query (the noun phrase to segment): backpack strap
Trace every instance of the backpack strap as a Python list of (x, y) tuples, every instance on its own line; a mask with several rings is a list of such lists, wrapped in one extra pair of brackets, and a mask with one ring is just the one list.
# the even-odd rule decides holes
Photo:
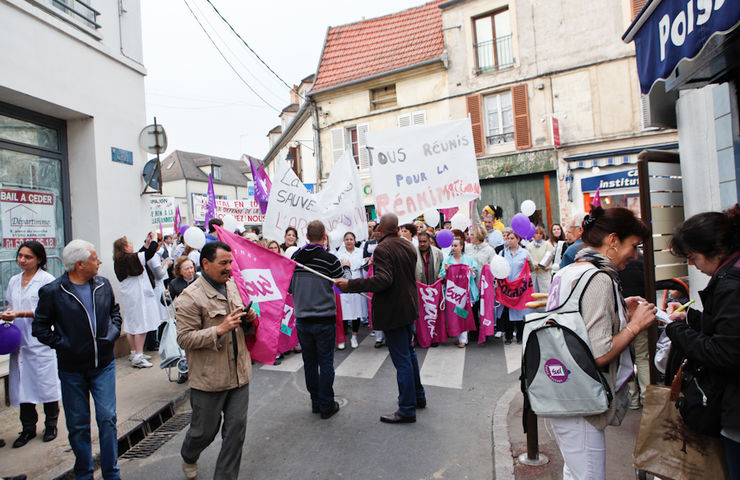
[(590, 282), (593, 276), (600, 271), (594, 266), (593, 268), (589, 268), (584, 271), (579, 278), (566, 299), (558, 308), (553, 310), (554, 311), (562, 310), (565, 311), (580, 311), (580, 301), (587, 286)]

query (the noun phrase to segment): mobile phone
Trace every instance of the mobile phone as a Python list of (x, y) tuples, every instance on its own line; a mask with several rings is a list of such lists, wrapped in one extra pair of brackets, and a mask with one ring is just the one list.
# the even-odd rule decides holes
[(242, 308), (242, 310), (244, 313), (248, 313), (251, 308), (253, 302), (251, 300), (247, 305)]

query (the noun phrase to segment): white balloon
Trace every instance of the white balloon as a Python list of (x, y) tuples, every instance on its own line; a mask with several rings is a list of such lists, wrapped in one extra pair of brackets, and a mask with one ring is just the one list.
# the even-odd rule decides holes
[(339, 230), (332, 230), (328, 235), (329, 245), (331, 249), (335, 249), (343, 244), (344, 234), (346, 233)]
[(204, 232), (200, 228), (196, 227), (189, 227), (183, 236), (185, 243), (189, 246), (199, 251), (206, 243), (206, 238)]
[(458, 230), (465, 231), (469, 226), (469, 221), (467, 217), (461, 213), (458, 212), (450, 219), (452, 228), (453, 230), (457, 229)]
[(508, 277), (511, 272), (511, 266), (506, 259), (499, 255), (494, 255), (490, 263), (491, 269), (493, 274), (495, 278), (500, 279), (504, 279)]
[(440, 217), (439, 211), (433, 208), (424, 211), (423, 214), (425, 223), (429, 226), (433, 228), (439, 225), (439, 221)]
[(232, 233), (239, 228), (239, 222), (234, 216), (229, 214), (230, 215), (226, 215), (222, 218), (223, 224), (223, 228), (229, 232)]
[(292, 247), (288, 247), (284, 253), (285, 256), (289, 258), (291, 258), (294, 253), (298, 250), (298, 247), (296, 246), (290, 246)]
[(522, 213), (528, 217), (534, 214), (536, 210), (536, 204), (531, 200), (527, 200), (523, 201), (520, 208), (521, 212)]

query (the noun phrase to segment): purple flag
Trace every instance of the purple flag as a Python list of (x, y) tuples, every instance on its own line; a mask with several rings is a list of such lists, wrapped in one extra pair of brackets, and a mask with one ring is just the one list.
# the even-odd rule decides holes
[(215, 217), (216, 202), (213, 184), (212, 174), (209, 174), (209, 182), (208, 186), (207, 199), (206, 210), (204, 220), (204, 225), (207, 225), (209, 220)]
[(254, 182), (254, 198), (260, 205), (260, 209), (262, 214), (266, 213), (271, 187), (271, 182), (263, 168), (261, 163), (256, 159), (249, 157), (252, 175)]
[(182, 221), (180, 211), (179, 209), (179, 205), (176, 205), (174, 221), (174, 231), (176, 235), (178, 233), (181, 226)]

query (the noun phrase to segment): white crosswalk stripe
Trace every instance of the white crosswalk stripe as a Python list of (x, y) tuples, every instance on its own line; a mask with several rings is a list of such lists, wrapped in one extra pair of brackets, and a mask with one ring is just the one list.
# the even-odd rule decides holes
[(436, 386), (449, 388), (462, 389), (466, 349), (460, 348), (453, 344), (442, 344), (436, 348), (429, 348), (426, 354), (421, 370), (421, 381), (423, 385)]
[(375, 337), (367, 335), (358, 348), (353, 350), (335, 370), (335, 375), (339, 376), (361, 378), (369, 379), (374, 377), (388, 355), (388, 348), (374, 349)]
[(282, 359), (282, 363), (276, 366), (274, 365), (262, 365), (261, 370), (275, 371), (290, 372), (296, 372), (302, 368), (303, 364), (302, 355), (299, 353), (292, 353)]
[(505, 359), (506, 357), (507, 375), (521, 368), (522, 352), (522, 345), (518, 344), (504, 345)]

